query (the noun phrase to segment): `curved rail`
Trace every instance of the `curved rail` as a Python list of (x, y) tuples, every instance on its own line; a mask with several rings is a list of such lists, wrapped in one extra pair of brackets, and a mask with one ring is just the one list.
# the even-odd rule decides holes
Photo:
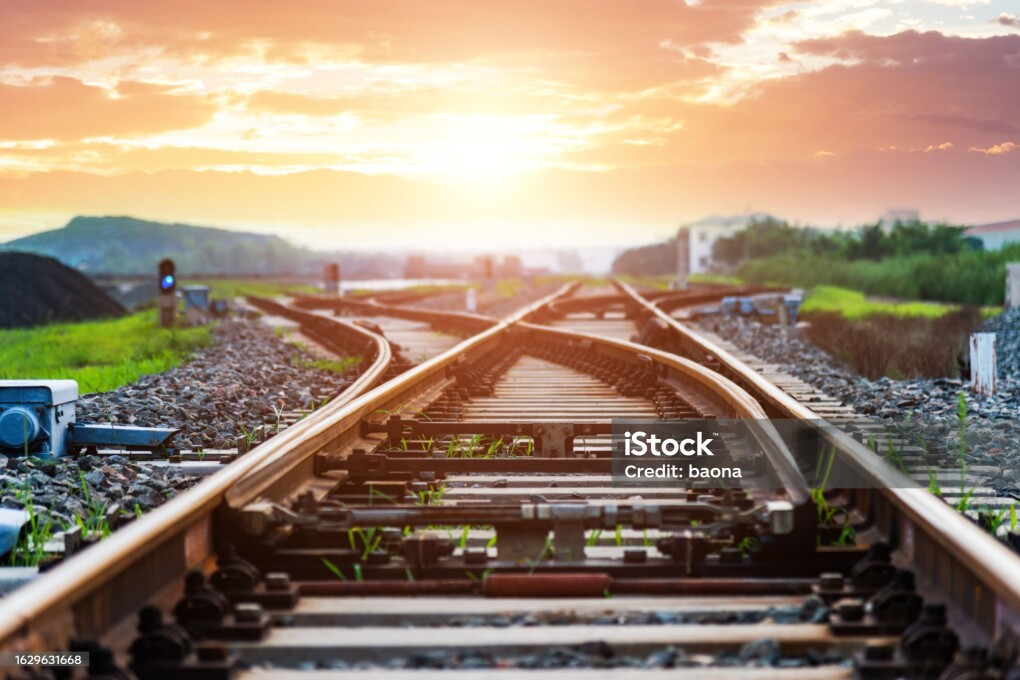
[(809, 500), (808, 485), (798, 467), (790, 450), (777, 431), (767, 419), (767, 415), (755, 398), (731, 380), (690, 360), (631, 342), (522, 322), (517, 322), (517, 327), (539, 335), (574, 340), (580, 338), (610, 354), (626, 354), (644, 356), (652, 360), (666, 376), (700, 388), (699, 394), (709, 397), (730, 418), (745, 420), (750, 430), (775, 469), (780, 481), (790, 500), (799, 506)]
[[(284, 488), (303, 474), (311, 474), (312, 454), (332, 444), (361, 417), (395, 402), (409, 387), (424, 380), (441, 379), (451, 365), (508, 327), (508, 323), (477, 317), (491, 328), (413, 369), (394, 381), (370, 391), (387, 372), (392, 356), (386, 339), (349, 323), (343, 328), (371, 339), (379, 352), (371, 366), (338, 398), (171, 501), (62, 564), (0, 601), (0, 649), (60, 649), (75, 635), (97, 635), (133, 611), (163, 585), (205, 562), (212, 550), (213, 538), (212, 513), (225, 503), (238, 502), (264, 491), (268, 485)], [(571, 290), (569, 285), (516, 313), (510, 320), (520, 318)]]
[[(713, 359), (721, 365), (721, 372), (757, 398), (771, 417), (799, 420), (814, 428), (820, 437), (840, 453), (839, 461), (880, 492), (888, 506), (874, 509), (877, 517), (885, 523), (888, 535), (899, 538), (901, 547), (919, 570), (924, 571), (946, 594), (959, 594), (962, 581), (968, 598), (956, 602), (974, 620), (985, 626), (990, 636), (1006, 631), (1018, 632), (1020, 627), (1020, 562), (1014, 554), (992, 537), (982, 531), (944, 502), (889, 465), (870, 449), (833, 425), (783, 391), (730, 353), (667, 314), (654, 303), (645, 299), (626, 283), (616, 279), (614, 285), (633, 300), (644, 316), (661, 320), (675, 333), (684, 352), (698, 360)], [(922, 539), (942, 549), (938, 551), (923, 549)], [(954, 581), (960, 574), (970, 574), (972, 578)]]

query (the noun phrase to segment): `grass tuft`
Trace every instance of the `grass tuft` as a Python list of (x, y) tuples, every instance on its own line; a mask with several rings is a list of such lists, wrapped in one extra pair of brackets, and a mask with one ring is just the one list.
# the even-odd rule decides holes
[(157, 325), (155, 310), (146, 310), (120, 319), (67, 324), (59, 324), (27, 329), (0, 330), (0, 379), (70, 379), (78, 381), (80, 394), (107, 391), (137, 381), (142, 375), (162, 373), (179, 364), (191, 354), (211, 343), (211, 331), (209, 327), (164, 329)]

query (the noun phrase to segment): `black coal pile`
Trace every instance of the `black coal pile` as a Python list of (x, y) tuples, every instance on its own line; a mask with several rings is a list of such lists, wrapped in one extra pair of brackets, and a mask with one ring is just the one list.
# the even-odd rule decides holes
[(83, 274), (62, 264), (55, 259), (19, 252), (0, 252), (0, 328), (30, 327), (54, 322), (81, 321), (122, 316), (125, 312), (124, 308), (95, 285)]

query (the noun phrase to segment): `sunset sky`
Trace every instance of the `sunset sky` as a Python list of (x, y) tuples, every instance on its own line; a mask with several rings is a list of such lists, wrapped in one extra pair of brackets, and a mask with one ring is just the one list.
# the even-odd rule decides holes
[(303, 243), (331, 247), (622, 244), (653, 240), (700, 216), (758, 211), (825, 226), (874, 220), (887, 208), (918, 208), (924, 217), (973, 223), (1020, 218), (1020, 0), (825, 0), (814, 2), (755, 0), (197, 0), (0, 0), (0, 241), (60, 225), (75, 214), (112, 214), (277, 232)]

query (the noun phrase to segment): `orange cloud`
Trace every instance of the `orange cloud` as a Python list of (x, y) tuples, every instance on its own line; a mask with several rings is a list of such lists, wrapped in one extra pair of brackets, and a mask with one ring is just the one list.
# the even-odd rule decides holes
[(174, 94), (171, 87), (123, 80), (116, 88), (110, 89), (87, 85), (76, 79), (65, 77), (35, 78), (24, 85), (0, 84), (0, 140), (24, 140), (41, 139), (72, 140), (109, 135), (130, 136), (198, 126), (209, 120), (215, 111), (215, 104), (198, 96)]
[(1008, 141), (985, 148), (972, 147), (970, 150), (988, 155), (998, 155), (1008, 153), (1020, 148), (1020, 145), (1010, 141)]

